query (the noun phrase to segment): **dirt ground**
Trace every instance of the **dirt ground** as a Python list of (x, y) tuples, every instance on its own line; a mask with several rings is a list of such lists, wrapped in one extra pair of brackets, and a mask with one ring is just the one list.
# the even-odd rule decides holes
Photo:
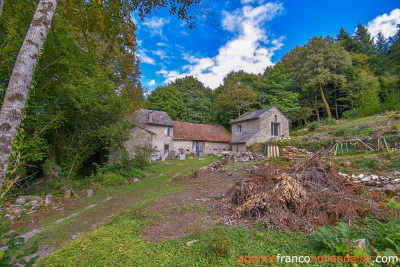
[(242, 178), (246, 169), (239, 170), (231, 169), (225, 169), (218, 171), (206, 170), (187, 177), (177, 177), (171, 183), (183, 181), (189, 190), (182, 193), (174, 194), (158, 199), (147, 207), (144, 214), (153, 224), (144, 228), (142, 235), (143, 239), (155, 242), (160, 242), (164, 240), (173, 239), (209, 229), (222, 220), (219, 217), (220, 212), (216, 203), (224, 199), (226, 193), (236, 182)]

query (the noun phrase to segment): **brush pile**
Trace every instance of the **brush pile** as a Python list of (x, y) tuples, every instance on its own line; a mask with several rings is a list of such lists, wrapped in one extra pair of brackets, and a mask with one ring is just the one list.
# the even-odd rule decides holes
[(380, 192), (371, 190), (356, 184), (351, 180), (337, 172), (329, 161), (321, 163), (323, 152), (317, 152), (306, 159), (301, 165), (294, 167), (274, 167), (267, 165), (252, 170), (247, 177), (236, 183), (229, 193), (230, 197), (230, 202), (234, 207), (236, 212), (234, 218), (246, 218), (252, 221), (256, 220), (269, 223), (282, 230), (296, 231), (317, 229), (321, 225), (326, 225), (342, 221), (349, 222), (361, 220), (363, 216), (369, 214), (382, 218), (392, 212), (380, 203), (387, 200)]
[(233, 160), (233, 162), (241, 162), (254, 161), (258, 161), (266, 159), (262, 154), (252, 152), (248, 151), (242, 151), (236, 152), (232, 151), (229, 155), (228, 160)]
[(290, 160), (302, 160), (306, 158), (306, 157), (311, 153), (305, 149), (299, 149), (293, 146), (284, 146), (282, 150), (282, 157), (284, 157)]

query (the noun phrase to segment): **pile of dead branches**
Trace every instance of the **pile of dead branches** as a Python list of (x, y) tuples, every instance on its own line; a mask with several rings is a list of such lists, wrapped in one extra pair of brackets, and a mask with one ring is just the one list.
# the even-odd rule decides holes
[(392, 212), (381, 204), (387, 198), (377, 191), (373, 191), (355, 183), (337, 172), (329, 161), (324, 163), (321, 162), (322, 152), (317, 152), (306, 159), (301, 165), (294, 167), (278, 167), (268, 165), (254, 169), (245, 178), (238, 182), (229, 192), (231, 202), (236, 208), (235, 218), (245, 218), (270, 223), (279, 229), (292, 231), (316, 229), (319, 225), (326, 225), (342, 221), (349, 223), (361, 220), (364, 215), (368, 214), (383, 218)]

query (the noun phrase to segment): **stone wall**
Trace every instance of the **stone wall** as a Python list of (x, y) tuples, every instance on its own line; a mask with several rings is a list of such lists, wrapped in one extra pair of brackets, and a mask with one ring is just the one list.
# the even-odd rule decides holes
[(230, 145), (229, 143), (217, 142), (205, 142), (205, 151), (204, 151), (206, 155), (209, 154), (219, 154), (223, 151), (227, 151), (230, 149)]
[(286, 138), (289, 137), (289, 120), (275, 107), (260, 116), (260, 126), (261, 132), (260, 130), (261, 136), (258, 138), (264, 139), (265, 141), (271, 138), (276, 138), (271, 135), (271, 122), (275, 122), (275, 115), (277, 116), (277, 120), (276, 122), (281, 124), (280, 129), (280, 137)]
[[(225, 150), (229, 150), (230, 146), (230, 144), (229, 143), (217, 142), (209, 142), (205, 141), (205, 147), (204, 152), (206, 155), (209, 154), (218, 154)], [(183, 148), (184, 149), (186, 154), (188, 154), (193, 152), (194, 153), (196, 152), (195, 147), (193, 147), (196, 141), (182, 140), (173, 140), (173, 149), (178, 152), (179, 148)]]
[(232, 151), (238, 152), (241, 151), (246, 151), (246, 144), (242, 143), (238, 143), (240, 144), (232, 144)]
[(134, 128), (130, 130), (130, 139), (124, 142), (123, 144), (125, 148), (128, 153), (129, 158), (133, 159), (135, 155), (134, 151), (134, 147), (140, 145), (138, 146), (143, 146), (148, 144), (152, 144), (152, 134), (144, 129), (138, 127), (134, 127)]
[(133, 158), (135, 155), (134, 151), (134, 147), (138, 145), (142, 146), (147, 145), (151, 145), (155, 151), (152, 155), (159, 157), (165, 154), (164, 148), (165, 144), (170, 146), (169, 150), (171, 151), (172, 147), (172, 137), (168, 136), (168, 128), (173, 128), (171, 127), (155, 125), (146, 125), (146, 130), (142, 128), (138, 127), (134, 127), (134, 128), (130, 130), (130, 139), (124, 142), (124, 146), (126, 149), (130, 158)]
[(260, 122), (259, 118), (258, 118), (250, 120), (244, 121), (243, 121), (232, 124), (232, 139), (236, 138), (240, 133), (238, 131), (238, 126), (242, 126), (242, 128), (241, 132), (244, 132), (248, 130), (255, 129), (260, 129)]

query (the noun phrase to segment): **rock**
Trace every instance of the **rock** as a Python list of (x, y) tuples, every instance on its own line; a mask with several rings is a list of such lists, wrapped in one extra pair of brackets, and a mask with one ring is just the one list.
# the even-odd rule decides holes
[(388, 195), (395, 196), (395, 195), (400, 196), (400, 186), (389, 185), (385, 187), (385, 191)]
[(5, 217), (5, 218), (9, 218), (7, 219), (12, 222), (13, 221), (17, 218), (16, 217), (10, 214), (6, 214)]
[(363, 251), (364, 251), (366, 244), (366, 240), (364, 237), (363, 239), (359, 239), (356, 241), (358, 245), (359, 246), (360, 246)]
[(53, 201), (53, 195), (51, 194), (47, 195), (46, 194), (45, 203), (47, 205), (51, 205)]
[(393, 182), (395, 184), (399, 184), (400, 183), (400, 179), (394, 179)]
[(395, 171), (394, 175), (396, 176), (400, 176), (400, 172), (399, 171)]
[(375, 180), (379, 179), (379, 176), (375, 175), (371, 175), (371, 177), (374, 181)]
[(88, 190), (87, 191), (87, 197), (91, 197), (93, 195), (93, 191), (94, 190), (90, 189)]
[(71, 198), (72, 192), (72, 190), (67, 190), (66, 189), (64, 198), (68, 199)]
[(367, 176), (367, 177), (361, 179), (362, 182), (367, 182), (371, 181), (371, 177)]
[(351, 167), (351, 165), (352, 165), (350, 161), (347, 161), (343, 163), (342, 166), (347, 167)]
[(362, 174), (358, 175), (357, 177), (361, 179), (364, 178), (364, 175)]
[(17, 208), (13, 210), (13, 213), (19, 217), (21, 212), (22, 212), (22, 209), (18, 208)]
[(39, 196), (34, 199), (39, 203), (40, 203), (44, 200)]
[(22, 197), (20, 197), (14, 202), (19, 205), (24, 205), (26, 203), (26, 199)]
[(40, 205), (40, 204), (36, 199), (30, 202), (32, 204), (33, 208), (34, 208)]
[(191, 246), (196, 242), (200, 240), (194, 240), (187, 243), (188, 246)]
[(134, 177), (133, 180), (134, 183), (139, 183), (142, 181), (136, 177)]
[(350, 177), (353, 179), (358, 179), (357, 176), (353, 175)]

